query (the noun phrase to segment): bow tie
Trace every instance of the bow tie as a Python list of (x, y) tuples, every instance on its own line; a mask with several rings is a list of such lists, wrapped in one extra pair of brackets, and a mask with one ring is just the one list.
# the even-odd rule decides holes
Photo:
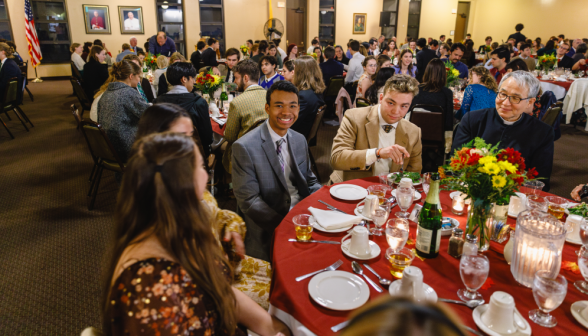
[(396, 128), (392, 125), (383, 125), (381, 126), (383, 130), (387, 133), (389, 133), (392, 129)]

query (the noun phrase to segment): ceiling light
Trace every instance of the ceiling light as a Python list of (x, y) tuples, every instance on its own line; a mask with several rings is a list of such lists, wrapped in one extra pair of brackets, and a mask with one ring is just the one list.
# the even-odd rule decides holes
[(161, 6), (163, 9), (167, 9), (169, 7), (168, 5), (168, 1), (163, 1), (163, 5)]

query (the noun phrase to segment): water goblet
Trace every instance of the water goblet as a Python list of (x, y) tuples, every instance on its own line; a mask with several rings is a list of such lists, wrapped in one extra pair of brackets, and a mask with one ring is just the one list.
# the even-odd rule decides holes
[(584, 248), (588, 249), (588, 222), (584, 221), (579, 227), (579, 234)]
[(392, 251), (398, 251), (402, 249), (406, 243), (408, 239), (409, 233), (409, 223), (407, 219), (401, 218), (395, 218), (388, 221), (385, 232), (387, 241)]
[(370, 233), (377, 236), (381, 236), (383, 231), (383, 226), (388, 219), (391, 208), (391, 203), (385, 202), (378, 207), (380, 208), (375, 209), (373, 215), (372, 213), (371, 219), (374, 223), (375, 227), (370, 230)]
[(582, 70), (579, 70), (581, 71), (578, 71), (578, 75), (581, 79), (584, 75), (586, 73)]
[(553, 277), (548, 270), (539, 270), (535, 275), (532, 288), (534, 299), (539, 308), (534, 310), (529, 311), (529, 319), (541, 326), (550, 328), (556, 326), (557, 322), (556, 318), (549, 314), (552, 311), (559, 307), (564, 300), (567, 292), (567, 281), (564, 276), (560, 275)]
[(396, 200), (401, 211), (395, 215), (399, 218), (403, 218), (407, 219), (409, 216), (408, 210), (412, 204), (414, 200), (414, 195), (415, 191), (413, 187), (400, 187), (396, 189)]
[(483, 300), (483, 296), (476, 291), (483, 285), (487, 278), (489, 273), (489, 260), (483, 255), (479, 255), (462, 255), (460, 262), (460, 276), (466, 288), (464, 289), (459, 289), (457, 293), (460, 299), (466, 302), (473, 300), (479, 301)]
[(588, 295), (588, 247), (582, 245), (582, 248), (577, 252), (578, 256), (578, 265), (580, 269), (581, 273), (585, 280), (579, 280), (574, 282), (574, 286), (581, 292)]
[(532, 181), (529, 181), (523, 184), (524, 189), (522, 189), (522, 192), (528, 196), (529, 195), (539, 195), (539, 191), (542, 190), (546, 183), (536, 180)]
[(541, 196), (533, 195), (531, 195), (527, 197), (527, 208), (530, 209), (546, 212), (548, 211), (548, 204), (545, 198)]

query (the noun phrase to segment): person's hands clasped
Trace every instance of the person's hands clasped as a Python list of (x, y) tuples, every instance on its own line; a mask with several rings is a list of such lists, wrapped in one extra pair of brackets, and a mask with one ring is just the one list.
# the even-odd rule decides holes
[(239, 233), (230, 231), (226, 231), (225, 235), (223, 239), (226, 243), (227, 242), (233, 241), (235, 247), (235, 251), (240, 258), (243, 259), (245, 255), (245, 250), (244, 243), (242, 237)]
[(400, 164), (399, 165), (403, 163), (403, 154), (406, 158), (410, 157), (410, 155), (407, 150), (403, 147), (395, 144), (395, 145), (390, 146), (379, 149), (379, 154), (381, 158), (386, 159), (391, 158), (396, 164)]
[(572, 198), (577, 201), (581, 201), (581, 199), (579, 194), (581, 190), (584, 185), (585, 184), (581, 184), (574, 188), (571, 193)]

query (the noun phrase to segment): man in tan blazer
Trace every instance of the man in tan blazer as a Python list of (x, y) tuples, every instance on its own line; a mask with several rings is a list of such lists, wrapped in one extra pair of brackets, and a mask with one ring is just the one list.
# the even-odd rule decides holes
[(345, 115), (333, 143), (330, 163), (334, 171), (331, 176), (331, 182), (336, 183), (353, 179), (375, 176), (385, 173), (399, 171), (401, 163), (405, 171), (421, 173), (422, 165), (421, 155), (422, 149), (420, 128), (403, 118), (408, 111), (413, 98), (418, 92), (418, 82), (410, 76), (397, 74), (388, 80), (384, 88), (382, 103), (379, 105), (348, 110)]

